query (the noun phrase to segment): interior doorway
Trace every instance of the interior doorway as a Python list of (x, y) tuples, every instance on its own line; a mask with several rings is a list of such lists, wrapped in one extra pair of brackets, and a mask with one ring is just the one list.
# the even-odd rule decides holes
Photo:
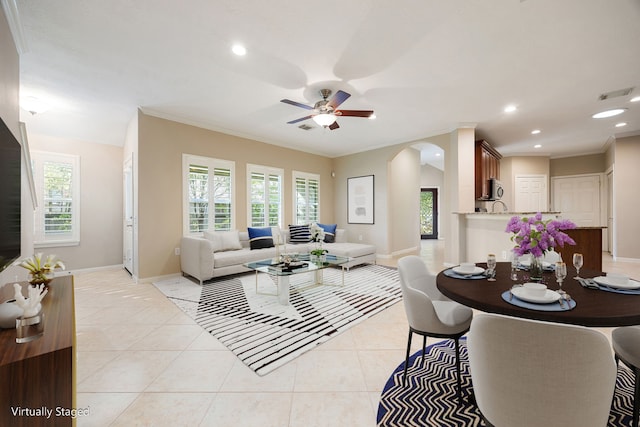
[(130, 274), (134, 275), (134, 237), (133, 222), (134, 218), (133, 209), (133, 196), (134, 192), (133, 171), (133, 160), (131, 156), (124, 162), (123, 171), (123, 193), (124, 197), (123, 222), (124, 227), (123, 232), (123, 266)]
[(420, 199), (420, 231), (421, 239), (438, 239), (438, 190), (435, 188), (421, 188)]

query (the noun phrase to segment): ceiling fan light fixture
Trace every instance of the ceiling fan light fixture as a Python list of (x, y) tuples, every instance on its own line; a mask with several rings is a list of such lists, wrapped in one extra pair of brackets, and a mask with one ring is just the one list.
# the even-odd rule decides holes
[(319, 125), (325, 127), (330, 125), (335, 122), (336, 119), (334, 114), (326, 113), (320, 113), (322, 114), (314, 115), (313, 120)]

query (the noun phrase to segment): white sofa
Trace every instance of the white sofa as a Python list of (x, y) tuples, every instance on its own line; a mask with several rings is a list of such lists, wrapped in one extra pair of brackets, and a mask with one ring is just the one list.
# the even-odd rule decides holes
[[(183, 275), (193, 277), (201, 284), (205, 281), (217, 277), (244, 272), (252, 271), (242, 264), (275, 257), (277, 252), (275, 247), (251, 250), (248, 232), (237, 232), (241, 248), (228, 250), (213, 250), (216, 245), (213, 240), (203, 237), (183, 237), (181, 243), (181, 268)], [(348, 268), (356, 265), (376, 262), (376, 247), (368, 244), (354, 243), (347, 242), (345, 229), (336, 229), (335, 243), (323, 243), (323, 249), (327, 249), (329, 254), (351, 257), (353, 259), (344, 266)], [(278, 249), (280, 253), (291, 252), (306, 253), (315, 248), (315, 243), (288, 243), (288, 233), (281, 232), (282, 242)]]

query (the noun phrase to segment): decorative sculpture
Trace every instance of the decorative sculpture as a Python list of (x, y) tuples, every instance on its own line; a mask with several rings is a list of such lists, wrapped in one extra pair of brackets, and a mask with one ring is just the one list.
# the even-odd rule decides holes
[(23, 309), (23, 317), (32, 317), (37, 315), (41, 309), (41, 301), (48, 292), (48, 290), (44, 288), (44, 285), (34, 286), (30, 286), (28, 290), (28, 298), (25, 299), (22, 293), (22, 289), (21, 284), (14, 284), (16, 305)]

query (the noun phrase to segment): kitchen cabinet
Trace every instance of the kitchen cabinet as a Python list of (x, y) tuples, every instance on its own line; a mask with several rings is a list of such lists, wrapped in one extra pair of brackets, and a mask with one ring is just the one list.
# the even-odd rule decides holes
[(476, 199), (487, 199), (490, 197), (489, 192), (489, 179), (491, 178), (500, 179), (500, 159), (502, 158), (501, 154), (486, 141), (484, 140), (480, 140), (475, 142), (475, 195)]

